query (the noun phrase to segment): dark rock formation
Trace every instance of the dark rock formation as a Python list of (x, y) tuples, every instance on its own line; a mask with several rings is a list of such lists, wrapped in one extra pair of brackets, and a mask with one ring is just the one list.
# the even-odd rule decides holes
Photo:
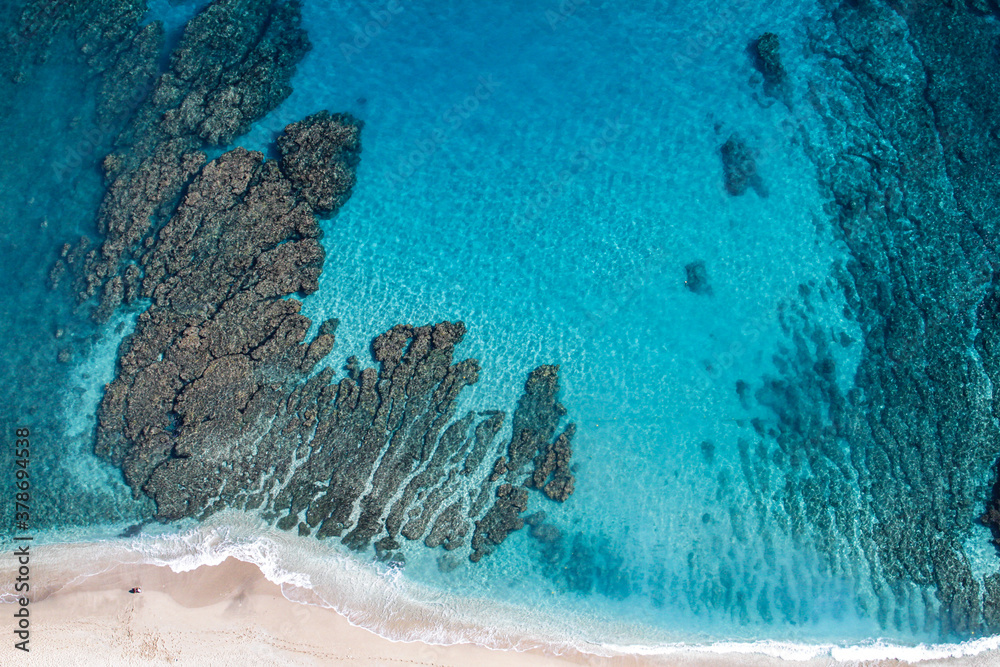
[[(299, 314), (300, 303), (285, 296), (315, 291), (324, 255), (316, 215), (327, 215), (348, 197), (359, 148), (358, 124), (350, 117), (321, 113), (288, 127), (291, 135), (280, 140), (281, 162), (265, 161), (261, 154), (236, 149), (203, 166), (187, 188), (178, 207), (141, 256), (143, 294), (153, 301), (122, 348), (118, 377), (108, 386), (99, 417), (97, 452), (121, 467), (130, 486), (155, 500), (158, 518), (202, 517), (224, 507), (259, 508), (283, 527), (322, 537), (340, 536), (351, 548), (364, 548), (376, 540), (385, 559), (400, 561), (393, 546), (399, 536), (452, 550), (463, 546), (481, 514), (473, 549), (476, 560), (522, 524), (517, 515), (526, 508), (527, 490), (490, 477), (484, 464), (501, 453), (493, 442), (504, 421), (503, 412), (469, 413), (454, 420), (458, 394), (479, 377), (476, 360), (453, 362), (453, 351), (466, 332), (462, 322), (423, 327), (397, 326), (372, 341), (372, 355), (379, 368), (360, 369), (357, 359), (349, 360), (347, 376), (337, 381), (331, 369), (315, 370), (333, 347), (336, 321), (323, 323), (315, 339), (305, 340), (311, 322)], [(557, 401), (557, 368), (541, 367), (530, 375), (513, 422), (521, 435), (507, 444), (508, 456), (520, 464), (502, 473), (515, 484), (525, 481), (516, 473), (529, 460), (540, 456), (545, 494), (561, 501), (573, 490), (568, 470), (572, 425), (552, 443), (553, 434), (565, 411)], [(467, 492), (470, 481), (480, 490)]]
[[(99, 251), (86, 252), (77, 267), (76, 289), (81, 303), (97, 295), (101, 298), (93, 316), (101, 322), (128, 296), (122, 284), (121, 272), (155, 242), (152, 235), (169, 218), (185, 189), (206, 159), (198, 150), (205, 146), (225, 144), (248, 130), (251, 124), (279, 104), (291, 92), (288, 83), (295, 66), (309, 48), (296, 3), (274, 3), (269, 0), (217, 0), (190, 21), (177, 48), (172, 53), (168, 71), (160, 76), (115, 142), (119, 149), (103, 161), (110, 186), (97, 222), (104, 239)], [(127, 62), (121, 68), (136, 72), (135, 58), (152, 57), (158, 51), (148, 30), (136, 34), (134, 47), (118, 56)], [(115, 78), (104, 90), (99, 104), (119, 110), (121, 87)], [(339, 172), (331, 166), (329, 179), (343, 178), (344, 167)], [(356, 156), (342, 157), (349, 163), (356, 162)], [(311, 122), (324, 123), (319, 116)]]
[(3, 36), (5, 57), (0, 63), (0, 73), (9, 80), (22, 84), (30, 82), (30, 73), (34, 65), (48, 61), (56, 36), (68, 35), (75, 44), (80, 57), (95, 74), (102, 75), (102, 87), (107, 96), (98, 104), (99, 119), (106, 121), (113, 115), (111, 101), (145, 87), (155, 73), (155, 63), (163, 41), (162, 24), (156, 21), (140, 28), (139, 23), (147, 11), (146, 0), (32, 0), (25, 3), (10, 29)]
[(776, 97), (786, 97), (787, 74), (781, 59), (779, 37), (774, 33), (766, 32), (752, 42), (750, 47), (754, 65), (764, 77), (764, 89), (767, 94)]
[(546, 446), (535, 458), (535, 469), (531, 480), (534, 487), (542, 490), (550, 498), (561, 502), (567, 499), (574, 489), (574, 478), (570, 471), (571, 443), (572, 438), (575, 433), (575, 424), (570, 424), (564, 432), (554, 441)]
[[(565, 410), (558, 402), (558, 367), (543, 365), (530, 374), (513, 420), (514, 438), (496, 442), (507, 417), (499, 410), (455, 415), (460, 391), (478, 380), (478, 362), (452, 358), (466, 331), (462, 322), (416, 327), (401, 324), (375, 338), (370, 348), (375, 368), (349, 358), (342, 378), (324, 364), (335, 342), (337, 320), (322, 322), (314, 339), (306, 339), (312, 323), (300, 314), (301, 302), (290, 296), (315, 292), (324, 258), (318, 217), (330, 217), (349, 198), (360, 153), (360, 123), (350, 116), (321, 112), (288, 126), (277, 142), (278, 161), (238, 147), (207, 163), (201, 148), (230, 142), (289, 95), (288, 79), (309, 45), (299, 25), (298, 4), (263, 0), (216, 0), (189, 23), (164, 72), (132, 115), (103, 164), (108, 186), (97, 223), (104, 240), (95, 249), (87, 239), (65, 246), (50, 276), (54, 288), (72, 275), (80, 300), (94, 304), (94, 318), (104, 321), (123, 304), (149, 300), (120, 351), (118, 371), (99, 407), (96, 453), (120, 467), (137, 497), (144, 493), (155, 502), (157, 520), (203, 517), (227, 507), (256, 510), (283, 529), (323, 538), (338, 537), (355, 549), (375, 544), (377, 558), (394, 566), (403, 566), (402, 538), (451, 551), (472, 543), (471, 556), (476, 561), (520, 527), (533, 478), (548, 497), (563, 501), (573, 490), (569, 461), (573, 424), (554, 437)], [(148, 63), (163, 32), (158, 27), (126, 31), (130, 43), (108, 60), (113, 75), (101, 89), (102, 113), (117, 114), (122, 90), (149, 76)], [(535, 474), (522, 471), (534, 459)]]
[(707, 272), (704, 261), (698, 260), (685, 265), (685, 285), (692, 293), (710, 296), (714, 293), (709, 283)]
[(706, 440), (700, 443), (700, 449), (705, 460), (709, 464), (713, 462), (714, 458), (715, 450), (715, 446), (713, 442)]
[[(337, 146), (352, 144), (351, 137), (346, 137), (338, 144), (333, 144), (327, 139), (333, 132), (355, 132), (352, 125), (340, 123), (340, 117), (322, 113), (300, 122), (290, 125), (278, 140), (278, 146), (281, 152), (283, 171), (296, 188), (300, 196), (316, 213), (328, 215), (340, 207), (345, 202), (345, 194), (354, 186), (354, 175), (359, 156), (359, 151), (342, 151)], [(314, 168), (318, 164), (327, 165), (321, 171)]]
[(991, 530), (993, 537), (993, 543), (1000, 552), (1000, 460), (994, 464), (995, 476), (992, 482), (992, 486), (990, 496), (986, 505), (986, 510), (980, 518), (981, 522)]
[(527, 507), (528, 493), (526, 489), (508, 484), (503, 484), (496, 488), (496, 501), (483, 518), (475, 522), (475, 531), (471, 545), (473, 551), (470, 558), (474, 563), (493, 551), (497, 545), (501, 544), (511, 532), (521, 529), (525, 521), (519, 516)]
[(147, 25), (132, 36), (130, 41), (125, 43), (110, 61), (106, 73), (102, 78), (99, 94), (98, 117), (105, 127), (113, 127), (124, 121), (146, 97), (151, 91), (158, 72), (157, 62), (164, 45), (163, 26), (158, 20)]
[[(741, 458), (761, 511), (780, 485), (789, 533), (825, 556), (832, 571), (869, 568), (878, 602), (857, 607), (889, 628), (909, 629), (909, 609), (937, 622), (942, 637), (969, 637), (996, 628), (997, 577), (977, 578), (963, 545), (972, 537), (975, 516), (993, 526), (996, 511), (990, 486), (996, 478), (1000, 381), (1000, 302), (997, 298), (1000, 180), (1000, 76), (994, 57), (1000, 24), (963, 3), (885, 2), (827, 2), (828, 15), (813, 27), (813, 50), (827, 65), (812, 84), (810, 100), (823, 118), (830, 136), (810, 136), (810, 152), (818, 166), (835, 232), (851, 258), (836, 271), (840, 291), (864, 341), (853, 388), (843, 394), (835, 383), (832, 345), (841, 338), (794, 315), (785, 323), (793, 345), (775, 360), (783, 378), (767, 383), (755, 396), (774, 413), (774, 422), (759, 429), (757, 453), (749, 442), (741, 444)], [(789, 465), (783, 479), (767, 480), (759, 461), (775, 456)]]
[(509, 446), (507, 479), (513, 483), (518, 481), (518, 475), (525, 464), (546, 448), (548, 442), (553, 436), (560, 420), (566, 413), (565, 409), (557, 400), (558, 386), (558, 366), (541, 366), (533, 371), (526, 382), (524, 391), (513, 417), (512, 428), (513, 437)]
[(1000, 574), (991, 574), (984, 577), (984, 596), (983, 611), (984, 623), (986, 631), (992, 634), (1000, 633)]
[(752, 152), (742, 140), (736, 135), (732, 135), (720, 148), (724, 172), (725, 186), (730, 195), (737, 196), (743, 195), (750, 186), (762, 197), (767, 197), (767, 192), (762, 180), (758, 173), (755, 159)]

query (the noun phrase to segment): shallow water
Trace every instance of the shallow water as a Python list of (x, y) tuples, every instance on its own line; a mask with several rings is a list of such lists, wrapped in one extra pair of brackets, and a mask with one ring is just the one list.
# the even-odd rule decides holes
[[(736, 382), (774, 373), (771, 358), (782, 339), (777, 309), (799, 301), (799, 284), (826, 285), (837, 250), (815, 218), (820, 202), (812, 168), (783, 123), (796, 121), (783, 105), (759, 105), (744, 45), (777, 15), (793, 36), (809, 8), (775, 6), (766, 18), (747, 5), (719, 25), (714, 6), (682, 4), (630, 8), (586, 3), (559, 20), (535, 4), (432, 7), (408, 3), (356, 54), (352, 37), (369, 15), (360, 7), (306, 7), (313, 48), (293, 82), (294, 94), (262, 125), (279, 125), (320, 108), (349, 109), (367, 123), (359, 183), (349, 204), (326, 229), (327, 260), (319, 292), (306, 300), (306, 313), (316, 321), (340, 316), (338, 350), (363, 355), (372, 333), (398, 323), (463, 319), (471, 330), (461, 350), (483, 362), (482, 378), (466, 400), (478, 407), (514, 404), (524, 375), (539, 362), (561, 364), (565, 403), (577, 424), (578, 490), (568, 504), (536, 503), (563, 534), (559, 545), (541, 545), (523, 533), (489, 561), (442, 576), (430, 556), (414, 549), (406, 573), (428, 583), (556, 610), (568, 607), (629, 621), (650, 622), (675, 636), (751, 636), (773, 616), (770, 602), (760, 602), (764, 544), (731, 523), (744, 491), (736, 443), (750, 415), (736, 396)], [(839, 604), (852, 586), (818, 573), (811, 554), (790, 552), (782, 558), (793, 603), (827, 594), (832, 602), (777, 615), (772, 631), (784, 638), (817, 631)], [(724, 189), (718, 146), (734, 130), (757, 146), (769, 196), (730, 197)], [(695, 294), (685, 287), (685, 264), (704, 261), (713, 294)], [(699, 29), (710, 31), (712, 43), (689, 62), (656, 56), (686, 50)], [(817, 318), (850, 331), (835, 296)], [(268, 137), (264, 128), (239, 143), (264, 149)], [(706, 462), (704, 442), (712, 442), (712, 462)], [(742, 594), (746, 610), (727, 603)], [(718, 475), (732, 478), (722, 491)]]
[[(807, 28), (821, 11), (810, 3), (695, 2), (324, 2), (313, 0), (302, 11), (313, 49), (298, 67), (289, 99), (235, 143), (272, 155), (271, 143), (284, 126), (320, 109), (350, 112), (365, 122), (358, 184), (349, 202), (323, 229), (327, 257), (318, 291), (303, 301), (311, 320), (341, 319), (331, 365), (353, 354), (366, 359), (371, 338), (395, 324), (463, 320), (470, 330), (459, 351), (482, 362), (480, 380), (462, 400), (472, 409), (513, 408), (529, 370), (547, 362), (561, 365), (562, 401), (575, 423), (576, 492), (565, 505), (534, 498), (528, 512), (546, 512), (544, 540), (522, 529), (478, 565), (410, 543), (402, 573), (378, 574), (369, 554), (345, 556), (339, 547), (301, 538), (273, 537), (271, 558), (280, 574), (330, 596), (346, 579), (327, 570), (355, 567), (394, 591), (388, 602), (365, 600), (375, 589), (360, 586), (330, 603), (369, 627), (406, 595), (439, 606), (441, 628), (473, 613), (464, 599), (484, 599), (532, 611), (498, 630), (573, 644), (644, 645), (769, 641), (840, 647), (882, 639), (903, 644), (940, 641), (932, 587), (906, 590), (887, 603), (890, 582), (856, 540), (873, 521), (855, 470), (844, 464), (839, 483), (852, 523), (814, 514), (810, 491), (791, 483), (793, 462), (758, 432), (774, 422), (776, 409), (825, 409), (807, 393), (787, 403), (772, 381), (796, 374), (788, 359), (819, 361), (821, 347), (835, 362), (834, 384), (847, 393), (861, 353), (859, 324), (849, 319), (835, 273), (848, 257), (829, 226), (816, 172), (801, 137), (822, 133), (822, 121), (806, 100), (815, 57), (806, 51)], [(90, 454), (97, 404), (134, 311), (96, 329), (44, 283), (62, 242), (97, 233), (91, 222), (104, 188), (97, 167), (111, 138), (99, 136), (68, 176), (51, 167), (87, 131), (88, 113), (57, 102), (94, 93), (57, 59), (20, 88), (0, 118), (17, 143), (5, 152), (0, 187), (3, 191), (3, 292), (20, 296), (4, 304), (5, 363), (18, 374), (6, 383), (4, 425), (29, 423), (38, 434), (40, 526), (127, 526), (148, 514), (148, 502), (133, 499), (117, 470)], [(254, 520), (231, 513), (179, 545), (172, 537), (144, 538), (131, 546), (152, 558), (219, 561), (230, 544), (256, 544)], [(765, 30), (779, 32), (794, 85), (788, 104), (766, 97), (746, 45)], [(725, 190), (719, 147), (735, 132), (753, 149), (765, 189), (734, 197)], [(977, 573), (995, 571), (998, 558), (970, 509), (968, 551)], [(152, 2), (149, 18), (165, 18), (172, 37), (201, 3)], [(711, 293), (689, 290), (685, 266), (701, 261)], [(67, 338), (53, 336), (62, 327), (73, 338), (70, 363), (56, 363)], [(986, 497), (985, 470), (967, 472)]]

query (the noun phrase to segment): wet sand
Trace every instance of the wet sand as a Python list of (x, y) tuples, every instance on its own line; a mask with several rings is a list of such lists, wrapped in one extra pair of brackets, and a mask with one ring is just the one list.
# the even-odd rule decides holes
[[(333, 609), (288, 600), (278, 585), (268, 581), (257, 566), (230, 558), (220, 564), (178, 573), (168, 567), (143, 564), (108, 564), (101, 573), (86, 576), (59, 566), (52, 552), (66, 547), (42, 547), (50, 552), (32, 572), (32, 579), (42, 583), (32, 591), (30, 653), (14, 650), (14, 636), (8, 629), (0, 653), (0, 664), (7, 665), (283, 665), (418, 665), (451, 666), (668, 665), (695, 667), (714, 665), (814, 667), (843, 664), (829, 658), (800, 661), (786, 661), (759, 654), (672, 654), (668, 656), (599, 656), (575, 652), (558, 655), (539, 649), (527, 651), (500, 650), (469, 644), (445, 646), (389, 640), (354, 625)], [(926, 666), (950, 665), (976, 667), (1000, 664), (1000, 655), (992, 651), (968, 658), (920, 662)], [(3, 591), (9, 591), (15, 568), (11, 557), (2, 564)], [(8, 619), (3, 625), (13, 630), (13, 604), (4, 604), (0, 611)], [(867, 665), (905, 665), (897, 661), (863, 662)], [(142, 589), (137, 595), (127, 592), (136, 585)], [(72, 550), (88, 548), (77, 544)]]

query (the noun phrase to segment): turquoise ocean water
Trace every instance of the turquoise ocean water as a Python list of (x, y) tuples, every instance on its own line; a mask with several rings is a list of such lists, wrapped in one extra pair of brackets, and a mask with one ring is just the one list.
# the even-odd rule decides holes
[[(533, 498), (529, 511), (543, 510), (550, 530), (544, 540), (521, 529), (486, 560), (443, 569), (435, 552), (413, 543), (400, 570), (372, 563), (372, 554), (275, 531), (251, 515), (224, 512), (203, 525), (148, 526), (145, 536), (114, 537), (152, 511), (147, 501), (133, 499), (118, 470), (92, 454), (96, 406), (114, 374), (118, 345), (135, 321), (127, 311), (102, 326), (88, 324), (66, 297), (46, 288), (46, 275), (62, 243), (90, 234), (103, 187), (97, 168), (111, 141), (94, 130), (88, 84), (57, 57), (39, 68), (36, 81), (5, 98), (0, 118), (8, 140), (0, 173), (5, 345), (4, 427), (29, 424), (37, 434), (37, 514), (48, 542), (104, 541), (107, 553), (188, 567), (232, 555), (256, 562), (291, 595), (307, 586), (357, 622), (387, 632), (382, 623), (410, 611), (422, 619), (421, 636), (436, 641), (568, 645), (654, 652), (692, 643), (737, 651), (756, 641), (785, 656), (832, 651), (861, 658), (850, 646), (939, 644), (971, 639), (940, 632), (932, 586), (900, 593), (857, 544), (872, 518), (857, 477), (847, 466), (839, 483), (856, 514), (849, 527), (796, 510), (807, 491), (785, 481), (791, 462), (762, 434), (776, 422), (774, 388), (795, 359), (823, 352), (835, 361), (832, 383), (848, 393), (861, 353), (859, 324), (848, 318), (836, 277), (848, 253), (833, 232), (803, 137), (823, 126), (804, 84), (792, 86), (788, 103), (766, 96), (746, 46), (764, 31), (778, 32), (792, 81), (808, 81), (818, 58), (806, 45), (821, 8), (811, 2), (596, 1), (305, 1), (302, 14), (313, 48), (297, 68), (289, 98), (234, 144), (269, 153), (282, 127), (320, 109), (348, 111), (365, 122), (357, 188), (339, 215), (324, 223), (326, 258), (319, 291), (304, 300), (304, 313), (315, 322), (340, 318), (333, 359), (366, 355), (372, 337), (396, 324), (463, 320), (469, 329), (459, 353), (481, 360), (480, 380), (461, 400), (470, 409), (515, 406), (527, 372), (541, 363), (561, 364), (562, 402), (578, 426), (574, 447), (576, 493), (563, 505)], [(765, 189), (734, 197), (725, 188), (719, 148), (734, 133), (751, 145)], [(967, 553), (975, 573), (996, 571), (998, 557), (970, 507)], [(172, 38), (201, 4), (151, 1), (148, 20), (163, 19)], [(689, 290), (685, 266), (703, 261), (711, 291)], [(968, 472), (987, 498), (986, 470)], [(80, 162), (60, 170), (69, 150)]]

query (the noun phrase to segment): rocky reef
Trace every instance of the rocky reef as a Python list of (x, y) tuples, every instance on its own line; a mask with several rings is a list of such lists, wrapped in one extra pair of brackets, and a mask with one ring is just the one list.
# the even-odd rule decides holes
[(34, 66), (49, 60), (52, 50), (62, 47), (61, 41), (73, 42), (78, 57), (95, 74), (102, 75), (101, 99), (98, 108), (99, 120), (106, 121), (114, 117), (118, 109), (127, 108), (127, 99), (133, 89), (147, 87), (156, 75), (156, 58), (163, 45), (163, 28), (161, 23), (153, 22), (141, 27), (139, 23), (147, 10), (146, 0), (33, 0), (25, 3), (7, 26), (2, 37), (5, 48), (5, 57), (0, 65), (0, 75), (16, 83), (28, 83)]
[(700, 259), (685, 265), (685, 287), (693, 293), (702, 295), (711, 296), (713, 291), (709, 281), (705, 262)]
[(760, 197), (767, 197), (767, 191), (757, 169), (756, 160), (751, 150), (740, 137), (734, 134), (730, 136), (720, 149), (726, 190), (731, 196), (742, 196), (749, 188), (753, 188)]
[[(521, 527), (531, 488), (552, 501), (564, 501), (575, 488), (570, 466), (572, 423), (556, 435), (566, 411), (558, 401), (558, 366), (540, 366), (530, 374), (513, 417), (511, 439), (499, 438), (507, 417), (500, 411), (457, 413), (461, 391), (478, 380), (479, 362), (453, 358), (466, 330), (461, 321), (425, 326), (399, 325), (372, 340), (372, 367), (355, 358), (329, 366), (338, 321), (323, 322), (313, 337), (298, 298), (316, 291), (325, 256), (319, 219), (331, 217), (349, 198), (361, 152), (361, 123), (350, 116), (322, 111), (288, 126), (276, 141), (277, 160), (237, 147), (208, 162), (203, 148), (228, 144), (287, 97), (293, 68), (309, 48), (296, 4), (256, 0), (216, 0), (189, 22), (168, 63), (115, 140), (115, 149), (103, 162), (108, 188), (98, 216), (99, 244), (86, 239), (64, 248), (49, 277), (54, 287), (71, 282), (79, 302), (101, 322), (125, 304), (141, 310), (134, 332), (121, 345), (116, 378), (107, 385), (99, 410), (95, 452), (120, 468), (134, 493), (153, 499), (158, 520), (207, 516), (225, 507), (255, 510), (284, 529), (342, 541), (356, 550), (374, 544), (380, 559), (402, 564), (401, 538), (452, 551), (464, 546), (475, 562)], [(156, 54), (139, 32), (115, 62), (151, 62)], [(102, 87), (101, 105), (117, 110), (115, 87)]]
[[(99, 297), (93, 315), (96, 321), (105, 321), (119, 305), (135, 299), (140, 271), (136, 260), (155, 242), (153, 234), (170, 216), (183, 192), (205, 160), (202, 147), (228, 144), (287, 97), (291, 90), (288, 83), (296, 64), (310, 47), (300, 23), (299, 6), (294, 3), (274, 3), (267, 0), (216, 0), (187, 24), (180, 42), (170, 56), (168, 69), (157, 78), (113, 143), (117, 148), (102, 161), (109, 187), (96, 223), (102, 242), (92, 249), (89, 237), (66, 249), (54, 273), (72, 273), (79, 302)], [(119, 57), (133, 60), (145, 53), (154, 63), (159, 49), (147, 49), (141, 42)], [(98, 104), (116, 108), (121, 107), (114, 90), (106, 86)]]
[(995, 477), (993, 482), (990, 496), (986, 506), (986, 510), (983, 514), (980, 519), (983, 524), (989, 528), (993, 536), (993, 543), (1000, 551), (1000, 470), (996, 470), (1000, 465), (1000, 460), (994, 465), (995, 473)]
[[(774, 493), (781, 493), (784, 516), (773, 515), (801, 545), (825, 555), (830, 570), (847, 574), (859, 567), (858, 581), (871, 580), (871, 589), (856, 593), (859, 612), (875, 616), (884, 627), (905, 630), (935, 625), (943, 637), (966, 637), (998, 632), (998, 575), (977, 576), (965, 545), (978, 534), (977, 518), (993, 526), (996, 478), (1000, 321), (997, 293), (1000, 184), (995, 177), (1000, 159), (1000, 75), (992, 58), (1000, 32), (997, 19), (964, 3), (884, 2), (825, 2), (827, 15), (811, 26), (811, 49), (821, 74), (810, 81), (808, 99), (828, 134), (810, 133), (807, 145), (829, 202), (825, 212), (849, 259), (835, 269), (836, 287), (805, 297), (796, 313), (790, 308), (783, 323), (793, 344), (775, 359), (782, 375), (764, 383), (754, 396), (774, 417), (755, 423), (755, 436), (744, 445), (745, 472), (763, 513)], [(838, 290), (863, 339), (853, 385), (839, 389), (836, 360), (837, 337), (805, 317), (815, 299), (833, 299)], [(788, 462), (788, 470), (777, 480), (761, 472), (767, 459)], [(763, 72), (777, 78), (778, 65), (767, 63), (777, 44), (761, 51)]]
[(789, 92), (787, 88), (788, 76), (781, 58), (780, 49), (780, 41), (777, 34), (770, 32), (765, 32), (751, 43), (750, 50), (754, 66), (763, 75), (764, 90), (767, 95), (788, 101)]
[[(530, 376), (513, 420), (518, 437), (506, 444), (493, 442), (505, 419), (502, 413), (454, 415), (459, 392), (479, 378), (476, 360), (453, 361), (454, 349), (466, 332), (462, 322), (423, 327), (397, 326), (372, 341), (372, 355), (379, 368), (360, 368), (357, 359), (348, 360), (346, 378), (319, 366), (333, 346), (336, 321), (325, 322), (311, 341), (304, 340), (311, 322), (299, 314), (300, 302), (281, 297), (314, 291), (323, 256), (314, 212), (328, 210), (323, 202), (346, 199), (351, 181), (342, 177), (358, 148), (357, 126), (347, 117), (320, 114), (289, 127), (281, 142), (282, 161), (265, 163), (261, 155), (237, 149), (204, 166), (146, 258), (143, 291), (154, 300), (123, 347), (118, 377), (109, 385), (101, 405), (97, 452), (122, 467), (129, 484), (156, 500), (158, 518), (202, 517), (227, 506), (262, 510), (282, 527), (323, 537), (339, 536), (352, 548), (364, 548), (377, 538), (384, 549), (399, 536), (451, 550), (463, 545), (473, 530), (495, 545), (507, 535), (492, 525), (500, 514), (507, 532), (522, 527), (516, 514), (526, 508), (528, 476), (519, 472), (531, 457), (565, 450), (566, 434), (548, 442), (565, 411), (556, 401), (557, 368), (541, 367)], [(304, 137), (320, 159), (294, 161), (293, 178), (283, 172), (286, 155), (301, 156)], [(512, 462), (501, 484), (482, 463), (501, 456)], [(300, 188), (316, 188), (328, 196), (312, 199)], [(555, 479), (571, 486), (562, 467), (555, 466)], [(507, 498), (513, 495), (523, 500), (513, 507)]]

